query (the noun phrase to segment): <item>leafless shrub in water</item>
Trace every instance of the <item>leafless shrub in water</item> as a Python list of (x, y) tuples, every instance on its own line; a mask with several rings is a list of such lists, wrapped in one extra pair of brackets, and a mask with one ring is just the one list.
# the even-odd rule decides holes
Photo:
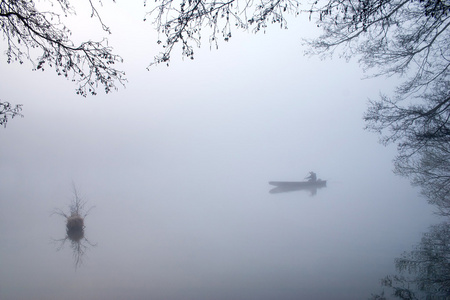
[(82, 264), (84, 255), (89, 248), (90, 247), (94, 247), (97, 245), (92, 243), (86, 238), (84, 220), (85, 218), (93, 207), (91, 207), (87, 210), (85, 209), (86, 201), (82, 200), (74, 184), (73, 189), (74, 196), (69, 209), (69, 214), (66, 214), (62, 209), (55, 209), (52, 215), (55, 214), (62, 216), (66, 219), (66, 234), (65, 238), (53, 240), (59, 245), (57, 249), (58, 251), (62, 249), (67, 241), (68, 239), (70, 242), (70, 246), (73, 252), (74, 262), (76, 268)]

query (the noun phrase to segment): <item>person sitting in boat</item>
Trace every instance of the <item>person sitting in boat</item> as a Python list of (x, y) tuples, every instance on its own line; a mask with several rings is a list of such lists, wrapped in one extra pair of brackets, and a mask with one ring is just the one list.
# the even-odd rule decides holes
[(308, 173), (311, 174), (307, 177), (305, 178), (308, 179), (309, 182), (315, 182), (317, 181), (317, 177), (316, 173), (315, 173), (311, 171), (311, 172)]

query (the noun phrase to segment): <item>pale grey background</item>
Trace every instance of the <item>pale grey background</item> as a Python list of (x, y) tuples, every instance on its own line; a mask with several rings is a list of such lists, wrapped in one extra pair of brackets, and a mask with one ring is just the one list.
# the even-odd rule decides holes
[[(406, 179), (397, 177), (391, 172), (395, 148), (377, 144), (377, 136), (363, 130), (362, 116), (369, 98), (377, 98), (380, 92), (391, 92), (399, 80), (395, 78), (364, 79), (356, 61), (324, 60), (304, 57), (300, 37), (317, 35), (316, 26), (299, 18), (291, 20), (287, 32), (271, 26), (266, 34), (236, 33), (229, 43), (221, 43), (218, 51), (210, 49), (206, 42), (193, 61), (180, 59), (177, 51), (170, 67), (160, 66), (144, 70), (158, 50), (150, 23), (142, 23), (142, 4), (106, 4), (102, 11), (104, 20), (114, 32), (109, 41), (126, 61), (121, 67), (126, 70), (129, 81), (126, 88), (112, 94), (85, 98), (75, 95), (73, 84), (55, 75), (53, 70), (30, 72), (31, 65), (6, 64), (4, 56), (0, 62), (0, 96), (3, 101), (24, 104), (25, 118), (11, 120), (6, 129), (0, 131), (0, 299), (365, 299), (380, 290), (379, 279), (394, 271), (393, 259), (416, 244), (428, 226), (439, 221), (432, 213), (432, 209)], [(58, 252), (51, 239), (65, 237), (64, 218), (49, 215), (54, 208), (68, 209), (73, 180), (86, 201), (95, 206), (86, 220), (86, 236), (98, 246), (89, 250), (81, 267), (74, 270), (71, 249), (67, 247)], [(302, 180), (311, 169), (329, 183), (312, 198), (307, 191), (270, 195), (268, 180)], [(89, 26), (77, 27), (80, 39), (88, 32), (101, 37), (97, 22), (87, 19)]]

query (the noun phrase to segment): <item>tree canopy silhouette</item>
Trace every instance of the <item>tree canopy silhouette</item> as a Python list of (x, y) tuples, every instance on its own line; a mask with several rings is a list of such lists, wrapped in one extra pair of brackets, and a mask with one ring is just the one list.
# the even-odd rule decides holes
[(168, 63), (175, 45), (179, 43), (182, 49), (182, 55), (191, 59), (194, 59), (194, 47), (199, 47), (201, 43), (202, 33), (209, 29), (209, 43), (217, 47), (219, 40), (229, 41), (232, 36), (233, 27), (246, 30), (251, 29), (254, 33), (263, 30), (270, 24), (277, 23), (283, 28), (287, 28), (286, 14), (298, 14), (300, 10), (300, 2), (287, 0), (266, 0), (256, 3), (249, 0), (240, 1), (236, 0), (217, 1), (213, 0), (183, 0), (179, 1), (169, 0), (156, 0), (156, 6), (151, 9), (144, 20), (152, 19), (161, 38), (157, 41), (164, 49), (155, 59), (153, 64)]
[[(0, 26), (6, 46), (7, 63), (18, 62), (22, 64), (26, 59), (33, 64), (33, 69), (44, 71), (47, 66), (54, 69), (58, 75), (70, 79), (77, 84), (76, 93), (83, 96), (90, 94), (95, 95), (100, 85), (108, 94), (111, 90), (117, 89), (117, 83), (123, 85), (126, 80), (124, 72), (114, 68), (115, 63), (123, 61), (119, 55), (113, 53), (106, 38), (100, 41), (84, 41), (77, 45), (70, 39), (71, 31), (61, 20), (61, 15), (75, 14), (75, 10), (71, 5), (69, 0), (49, 0), (52, 7), (58, 7), (60, 11), (42, 11), (37, 8), (34, 0), (0, 0)], [(0, 107), (4, 110), (0, 113), (1, 121), (0, 125), (6, 126), (9, 117), (20, 115), (21, 105), (17, 105), (13, 110), (8, 102), (0, 102)], [(109, 29), (103, 22), (93, 2), (89, 0), (91, 8), (91, 17), (96, 17), (99, 21), (103, 30), (110, 33)]]
[[(71, 32), (61, 20), (61, 15), (75, 14), (75, 10), (71, 5), (69, 0), (58, 0), (50, 1), (53, 7), (55, 2), (60, 11), (41, 11), (37, 9), (34, 0), (0, 0), (0, 26), (6, 46), (7, 63), (18, 62), (22, 64), (25, 60), (30, 60), (36, 70), (44, 70), (47, 66), (53, 68), (58, 75), (66, 77), (77, 83), (77, 94), (84, 96), (88, 94), (96, 95), (98, 86), (103, 86), (106, 93), (116, 88), (117, 83), (123, 84), (125, 79), (124, 72), (114, 68), (115, 63), (123, 61), (121, 57), (113, 53), (106, 38), (101, 41), (84, 41), (77, 45), (70, 39)], [(93, 2), (89, 0), (92, 10), (92, 16), (97, 17), (103, 29), (108, 32), (110, 31), (102, 21)]]
[(413, 184), (420, 185), (431, 203), (437, 205), (439, 214), (450, 215), (450, 144), (450, 81), (449, 77), (450, 55), (450, 5), (449, 1), (433, 0), (426, 0), (413, 1), (409, 0), (357, 1), (342, 1), (330, 0), (327, 5), (318, 9), (312, 9), (311, 13), (319, 14), (323, 35), (311, 43), (311, 53), (326, 54), (332, 53), (341, 45), (341, 55), (348, 58), (354, 55), (360, 55), (360, 62), (365, 69), (375, 69), (375, 75), (399, 75), (406, 79), (397, 89), (392, 97), (382, 95), (380, 100), (370, 102), (369, 107), (364, 117), (367, 129), (380, 133), (382, 144), (397, 143), (398, 155), (395, 160), (395, 172), (411, 178)]
[[(233, 28), (248, 30), (255, 32), (264, 31), (269, 24), (277, 24), (287, 29), (287, 16), (303, 14), (316, 22), (322, 33), (317, 39), (306, 41), (308, 46), (307, 54), (325, 56), (338, 52), (340, 56), (349, 59), (356, 56), (364, 69), (373, 71), (374, 76), (388, 76), (399, 75), (404, 79), (392, 96), (382, 95), (379, 100), (371, 100), (365, 116), (366, 129), (379, 133), (383, 144), (395, 143), (398, 147), (398, 155), (395, 160), (395, 170), (398, 174), (410, 177), (412, 183), (419, 185), (430, 202), (437, 205), (440, 214), (450, 215), (450, 174), (449, 170), (450, 152), (450, 78), (450, 1), (443, 0), (318, 0), (311, 4), (302, 4), (296, 0), (264, 0), (257, 2), (249, 0), (156, 0), (150, 6), (145, 19), (151, 19), (159, 34), (158, 44), (164, 48), (151, 64), (168, 63), (176, 45), (180, 45), (182, 56), (194, 59), (194, 48), (201, 45), (202, 35), (207, 32), (209, 43), (217, 47), (219, 40), (230, 41)], [(124, 73), (114, 68), (114, 64), (121, 61), (121, 57), (113, 53), (106, 39), (99, 42), (85, 41), (76, 46), (70, 39), (70, 30), (62, 23), (59, 13), (38, 11), (33, 1), (19, 0), (0, 0), (0, 23), (7, 47), (6, 52), (8, 62), (30, 60), (36, 70), (51, 66), (60, 75), (70, 78), (78, 84), (77, 93), (84, 96), (97, 93), (98, 86), (102, 86), (107, 93), (125, 80)], [(75, 13), (68, 0), (53, 0), (64, 14)], [(92, 10), (92, 16), (97, 18), (105, 32), (109, 32), (108, 27), (104, 24), (91, 0), (89, 0)], [(37, 56), (35, 50), (41, 50)]]
[[(393, 296), (399, 299), (411, 300), (414, 299), (447, 299), (450, 292), (450, 224), (446, 222), (431, 226), (429, 232), (424, 234), (419, 244), (415, 246), (413, 250), (403, 253), (401, 257), (395, 260), (395, 264), (398, 274), (386, 276), (381, 282), (384, 287), (391, 291)], [(369, 299), (376, 300), (388, 299), (383, 291), (379, 294), (374, 295)]]
[(379, 133), (383, 144), (395, 143), (398, 147), (398, 155), (395, 160), (395, 170), (398, 174), (410, 177), (413, 184), (420, 185), (431, 203), (436, 204), (440, 214), (450, 215), (450, 152), (450, 78), (450, 2), (445, 0), (338, 0), (316, 1), (308, 7), (295, 0), (267, 0), (256, 2), (245, 0), (218, 1), (214, 0), (156, 0), (157, 5), (149, 13), (154, 19), (158, 32), (166, 38), (159, 41), (164, 49), (155, 59), (154, 63), (169, 62), (174, 45), (181, 44), (182, 55), (193, 59), (195, 46), (200, 46), (202, 29), (210, 27), (209, 43), (217, 46), (220, 37), (227, 41), (231, 38), (232, 27), (258, 32), (273, 22), (287, 28), (286, 14), (307, 14), (322, 30), (321, 37), (306, 41), (308, 55), (330, 56), (337, 52), (346, 59), (357, 57), (363, 69), (372, 71), (374, 76), (389, 76), (398, 75), (404, 79), (392, 96), (382, 95), (379, 100), (371, 100), (364, 116), (366, 129)]

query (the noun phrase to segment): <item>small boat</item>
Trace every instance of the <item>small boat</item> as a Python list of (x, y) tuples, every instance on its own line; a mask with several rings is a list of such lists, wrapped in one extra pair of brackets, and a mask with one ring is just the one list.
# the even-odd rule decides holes
[(269, 184), (272, 185), (279, 187), (292, 188), (310, 188), (325, 187), (327, 181), (325, 180), (319, 180), (321, 179), (314, 181), (301, 181), (297, 182), (293, 181), (269, 181)]

